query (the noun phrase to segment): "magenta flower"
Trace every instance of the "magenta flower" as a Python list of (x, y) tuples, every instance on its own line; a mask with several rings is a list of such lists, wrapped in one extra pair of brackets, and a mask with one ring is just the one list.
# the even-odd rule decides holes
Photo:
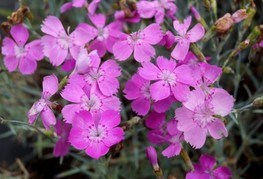
[(85, 150), (86, 154), (93, 158), (98, 159), (102, 156), (107, 154), (111, 146), (115, 145), (124, 139), (124, 133), (121, 127), (117, 127), (120, 123), (120, 115), (118, 112), (109, 110), (102, 113), (99, 119), (95, 121), (92, 117), (91, 113), (84, 111), (77, 113), (72, 123), (72, 128), (69, 135), (69, 142), (77, 149), (81, 150)]
[(199, 23), (192, 28), (191, 30), (187, 31), (191, 23), (191, 21), (192, 19), (190, 15), (182, 24), (177, 20), (176, 19), (173, 23), (173, 25), (179, 36), (175, 36), (175, 40), (178, 42), (171, 54), (171, 56), (177, 60), (184, 60), (185, 57), (188, 51), (189, 51), (190, 43), (193, 43), (198, 41), (204, 36), (205, 32), (204, 27), (200, 24)]
[(194, 167), (194, 171), (187, 172), (186, 179), (230, 179), (232, 174), (231, 173), (230, 169), (227, 167), (222, 166), (215, 169), (216, 161), (214, 158), (214, 157), (207, 155), (202, 155), (199, 160), (199, 163), (195, 164)]
[(88, 13), (93, 15), (95, 12), (101, 0), (92, 0), (89, 4), (85, 1), (87, 0), (72, 0), (72, 2), (68, 2), (64, 4), (60, 7), (60, 12), (63, 13), (73, 8), (80, 8), (86, 6), (84, 5), (88, 5), (88, 9), (87, 7)]
[(140, 63), (144, 62), (148, 62), (152, 59), (150, 58), (155, 56), (155, 49), (150, 45), (154, 45), (156, 44), (161, 40), (163, 36), (161, 28), (158, 24), (151, 24), (144, 29), (140, 31), (129, 34), (131, 35), (126, 34), (122, 34), (121, 40), (120, 40), (114, 44), (113, 49), (113, 53), (117, 60), (123, 61), (129, 58), (133, 51), (134, 51), (134, 59)]
[(29, 110), (27, 115), (29, 120), (29, 124), (33, 124), (37, 118), (40, 113), (42, 120), (42, 122), (46, 129), (49, 129), (51, 125), (55, 125), (56, 123), (56, 118), (51, 109), (52, 105), (52, 102), (48, 99), (57, 92), (58, 88), (58, 80), (57, 78), (54, 74), (49, 76), (44, 77), (42, 85), (43, 89), (42, 95), (40, 99), (36, 102), (33, 105), (30, 110)]
[(72, 121), (75, 115), (75, 113), (84, 110), (88, 111), (93, 115), (100, 115), (103, 111), (110, 110), (119, 111), (120, 109), (120, 103), (119, 99), (115, 96), (106, 96), (102, 94), (101, 93), (96, 87), (97, 86), (92, 87), (88, 86), (81, 75), (74, 75), (70, 77), (69, 84), (68, 84), (61, 93), (61, 96), (65, 99), (71, 102), (73, 102), (73, 104), (69, 104), (65, 106), (62, 110), (62, 114), (64, 118), (67, 123), (72, 123)]
[(189, 92), (189, 88), (188, 83), (189, 85), (192, 80), (192, 72), (190, 68), (186, 65), (182, 65), (177, 67), (176, 64), (175, 60), (169, 60), (163, 57), (159, 56), (157, 59), (157, 66), (151, 63), (143, 63), (141, 68), (139, 68), (139, 72), (140, 76), (147, 80), (155, 80), (156, 82), (151, 85), (150, 89), (150, 93), (153, 100), (158, 101), (166, 98), (173, 94), (176, 99), (180, 101), (184, 101), (188, 92)]
[(94, 37), (96, 39), (92, 41), (90, 45), (90, 49), (97, 50), (100, 57), (104, 56), (106, 52), (107, 51), (111, 53), (112, 53), (112, 49), (113, 45), (117, 40), (117, 38), (121, 32), (122, 27), (122, 23), (118, 22), (119, 21), (113, 22), (111, 23), (106, 26), (105, 27), (106, 21), (106, 16), (103, 14), (97, 14), (93, 15), (89, 15), (91, 22), (96, 26), (94, 27), (85, 23), (80, 24), (83, 33), (81, 38), (83, 38), (91, 36), (93, 40)]
[(230, 113), (234, 102), (234, 98), (225, 91), (225, 90), (217, 88), (213, 88), (207, 96), (204, 91), (199, 88), (194, 89), (196, 90), (191, 91), (188, 96), (188, 99), (183, 103), (183, 107), (176, 109), (175, 113), (176, 118), (178, 121), (178, 129), (184, 133), (184, 137), (187, 142), (191, 144), (195, 148), (200, 148), (204, 145), (206, 138), (208, 131), (212, 137), (219, 140), (223, 136), (227, 137), (228, 133), (226, 128), (223, 122), (218, 116), (224, 117)]
[(161, 24), (164, 20), (165, 14), (167, 17), (168, 18), (174, 20), (175, 18), (175, 14), (177, 10), (177, 8), (175, 4), (175, 0), (163, 0), (145, 1), (144, 0), (142, 1), (137, 2), (137, 7), (139, 15), (143, 18), (150, 18), (155, 17), (155, 19), (156, 23)]
[(160, 45), (164, 46), (168, 49), (171, 48), (175, 41), (174, 34), (172, 32), (168, 31), (166, 31), (166, 32), (162, 39), (159, 43)]
[(54, 125), (55, 132), (58, 137), (58, 139), (53, 150), (53, 155), (56, 157), (62, 157), (68, 154), (70, 145), (69, 141), (68, 143), (68, 138), (71, 127), (71, 125), (63, 122), (61, 120), (57, 120), (57, 122), (55, 126)]
[(181, 151), (181, 143), (183, 140), (183, 133), (177, 129), (177, 122), (174, 118), (167, 123), (165, 123), (165, 115), (164, 113), (160, 114), (153, 112), (152, 112), (146, 120), (146, 126), (151, 129), (148, 133), (147, 137), (151, 143), (160, 145), (161, 144), (168, 144), (168, 147), (162, 151), (162, 155), (167, 157), (169, 158), (178, 155)]
[[(139, 74), (136, 74), (132, 76), (131, 80), (130, 80), (126, 83), (125, 88), (123, 92), (125, 93), (125, 98), (126, 98), (133, 101), (131, 104), (132, 110), (136, 112), (139, 115), (145, 115), (149, 112), (151, 104), (150, 85), (150, 81), (148, 80), (143, 79)], [(155, 111), (160, 113), (165, 112), (166, 112), (175, 101), (175, 99), (171, 97), (168, 97), (164, 99), (153, 103), (153, 107)]]
[(44, 54), (49, 58), (52, 65), (57, 66), (61, 65), (64, 62), (68, 55), (70, 55), (74, 58), (76, 58), (78, 54), (80, 46), (82, 46), (94, 37), (92, 37), (90, 35), (85, 38), (83, 38), (83, 30), (81, 25), (77, 27), (75, 31), (74, 30), (71, 34), (67, 34), (62, 24), (58, 18), (54, 16), (48, 16), (44, 21), (41, 27), (42, 32), (46, 33), (48, 35), (43, 36), (41, 40), (44, 48)]
[(9, 72), (11, 72), (15, 71), (17, 67), (18, 67), (21, 73), (24, 74), (30, 74), (34, 73), (37, 67), (37, 61), (41, 60), (44, 56), (42, 52), (41, 40), (35, 40), (27, 44), (26, 43), (29, 37), (29, 33), (27, 29), (21, 24), (16, 24), (18, 25), (15, 25), (11, 28), (10, 33), (12, 38), (6, 36), (3, 40), (2, 53), (4, 56), (4, 62), (5, 66)]
[(166, 143), (168, 143), (168, 147), (162, 151), (162, 155), (167, 157), (168, 158), (173, 157), (180, 154), (182, 148), (181, 143), (184, 140), (183, 133), (177, 129), (177, 121), (174, 119), (172, 119), (172, 120), (168, 122), (166, 127), (167, 133), (167, 138), (165, 142)]

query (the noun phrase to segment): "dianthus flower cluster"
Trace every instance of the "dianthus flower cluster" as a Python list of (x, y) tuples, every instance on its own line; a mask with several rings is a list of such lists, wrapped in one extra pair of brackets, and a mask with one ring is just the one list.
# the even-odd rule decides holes
[[(86, 1), (82, 0), (72, 0), (61, 7), (62, 14), (73, 8), (80, 8), (85, 7), (87, 11), (87, 21), (79, 24), (71, 31), (63, 25), (58, 17), (50, 15), (43, 20), (41, 27), (42, 37), (27, 43), (29, 32), (26, 24), (17, 24), (11, 28), (10, 37), (4, 37), (2, 49), (4, 57), (4, 63), (8, 71), (12, 72), (18, 68), (22, 74), (33, 74), (37, 68), (37, 62), (45, 57), (55, 68), (60, 67), (68, 73), (67, 83), (61, 91), (58, 77), (54, 74), (43, 77), (43, 91), (40, 99), (34, 103), (28, 113), (29, 124), (33, 124), (39, 115), (46, 130), (54, 126), (58, 141), (54, 150), (54, 156), (65, 156), (69, 150), (70, 145), (79, 150), (83, 150), (91, 157), (97, 159), (109, 152), (110, 147), (124, 140), (124, 130), (120, 127), (123, 96), (131, 103), (131, 109), (138, 115), (145, 118), (145, 125), (149, 130), (147, 135), (149, 142), (155, 145), (165, 145), (162, 155), (172, 157), (180, 154), (183, 142), (187, 142), (194, 148), (198, 149), (204, 146), (208, 135), (217, 140), (229, 135), (223, 119), (231, 112), (234, 104), (234, 98), (225, 90), (215, 84), (222, 74), (222, 68), (204, 61), (199, 61), (198, 57), (190, 51), (192, 45), (198, 46), (198, 42), (202, 39), (205, 33), (205, 28), (199, 23), (193, 23), (191, 16), (181, 19), (176, 18), (177, 9), (174, 0), (158, 0), (148, 1), (144, 0), (136, 2), (137, 8), (129, 13), (121, 10), (116, 12), (113, 19), (98, 12), (101, 0)], [(214, 159), (203, 155), (200, 160), (202, 164), (195, 165), (196, 170), (187, 174), (187, 178), (193, 178), (209, 171), (209, 175), (217, 176), (221, 171), (226, 176), (230, 176), (230, 172), (219, 168), (211, 170), (215, 163)], [(62, 111), (57, 111), (53, 108), (58, 103), (51, 97), (55, 95), (59, 95), (64, 101)], [(138, 67), (123, 84), (127, 71), (122, 64), (129, 64)], [(139, 22), (143, 25), (132, 33), (126, 29), (129, 25)], [(174, 28), (166, 30), (161, 26), (167, 18), (172, 23)], [(172, 109), (174, 114), (169, 120), (166, 115)], [(142, 19), (152, 19), (153, 23), (145, 23)], [(166, 53), (161, 55), (159, 49), (163, 49)]]

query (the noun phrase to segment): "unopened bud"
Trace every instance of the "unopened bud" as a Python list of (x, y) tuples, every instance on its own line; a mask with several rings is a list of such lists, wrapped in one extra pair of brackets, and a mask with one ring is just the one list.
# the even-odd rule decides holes
[(157, 153), (155, 149), (153, 148), (155, 147), (150, 146), (148, 148), (147, 146), (146, 153), (147, 158), (150, 160), (152, 167), (153, 165), (154, 170), (159, 170), (160, 167), (159, 167), (157, 159)]
[(247, 18), (248, 16), (247, 11), (246, 13), (246, 9), (239, 9), (239, 10), (235, 12), (232, 16), (233, 21), (236, 23), (238, 23), (243, 20)]
[(233, 18), (232, 20), (231, 14), (228, 13), (226, 14), (222, 17), (218, 19), (215, 23), (215, 28), (218, 33), (224, 33), (230, 30), (234, 23)]
[(202, 20), (201, 19), (201, 17), (199, 13), (195, 7), (194, 6), (190, 6), (192, 7), (190, 8), (193, 15), (196, 19), (198, 21)]
[(253, 102), (253, 106), (256, 107), (263, 107), (263, 96), (256, 98)]

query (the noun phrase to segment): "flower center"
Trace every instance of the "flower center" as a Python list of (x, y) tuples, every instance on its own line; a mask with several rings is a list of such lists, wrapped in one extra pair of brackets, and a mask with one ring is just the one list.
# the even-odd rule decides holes
[(25, 48), (22, 46), (16, 45), (14, 48), (16, 58), (18, 58), (26, 56), (27, 52)]
[(106, 26), (105, 28), (98, 28), (98, 35), (97, 39), (100, 41), (102, 41), (106, 40), (109, 36), (109, 30)]
[(59, 33), (59, 35), (57, 41), (58, 44), (61, 48), (66, 50), (67, 49), (71, 47), (72, 46), (71, 39), (65, 32), (63, 32)]
[(97, 71), (93, 69), (94, 70), (90, 70), (88, 74), (85, 75), (85, 81), (86, 81), (90, 84), (91, 84), (97, 81), (103, 81), (104, 79), (104, 72), (103, 70), (99, 70)]
[(145, 83), (141, 88), (141, 94), (145, 97), (143, 98), (150, 99), (151, 95), (150, 94), (150, 87), (149, 89), (150, 85), (149, 83)]
[(99, 143), (103, 141), (103, 139), (107, 137), (108, 133), (108, 130), (106, 126), (104, 125), (98, 124), (97, 128), (93, 123), (91, 126), (89, 126), (87, 138), (91, 141)]
[(200, 105), (202, 106), (197, 106), (194, 113), (194, 117), (193, 117), (195, 122), (201, 127), (203, 128), (207, 126), (208, 124), (214, 120), (213, 113), (211, 109), (210, 109), (208, 105)]
[(138, 44), (140, 44), (142, 42), (143, 34), (143, 32), (142, 34), (139, 30), (138, 32), (135, 32), (131, 33), (129, 37), (128, 38), (128, 43), (133, 45)]
[(82, 108), (91, 112), (98, 112), (96, 111), (100, 110), (102, 104), (100, 98), (97, 96), (93, 94), (92, 93), (89, 99), (87, 96), (83, 96), (82, 98), (82, 102), (81, 106)]
[(168, 70), (163, 70), (159, 75), (159, 77), (162, 81), (164, 86), (165, 85), (169, 85), (174, 86), (176, 83), (176, 78), (175, 74)]

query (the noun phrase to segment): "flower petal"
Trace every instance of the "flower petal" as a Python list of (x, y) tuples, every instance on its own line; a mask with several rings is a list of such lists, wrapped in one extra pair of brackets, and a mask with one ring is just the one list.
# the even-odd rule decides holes
[(200, 24), (199, 23), (195, 25), (192, 29), (187, 32), (187, 34), (189, 38), (188, 38), (190, 42), (193, 42), (191, 43), (199, 41), (204, 35), (205, 33), (204, 27)]
[(133, 46), (129, 44), (128, 44), (127, 40), (123, 40), (123, 41), (116, 42), (113, 46), (113, 53), (116, 59), (120, 60), (118, 61), (123, 61), (129, 58), (131, 55), (133, 51)]
[(133, 111), (134, 111), (139, 115), (145, 116), (149, 111), (150, 109), (150, 99), (147, 99), (143, 97), (141, 97), (136, 99), (132, 102), (131, 106)]
[(179, 142), (178, 144), (173, 144), (169, 145), (166, 149), (162, 151), (162, 155), (167, 157), (168, 158), (175, 156), (180, 154), (181, 150), (181, 146)]
[(25, 75), (32, 74), (35, 72), (35, 71), (37, 67), (37, 62), (34, 60), (32, 60), (28, 58), (23, 57), (25, 58), (20, 58), (19, 65), (19, 70), (20, 70), (22, 74), (27, 74)]
[(139, 62), (141, 63), (146, 62), (150, 62), (151, 58), (155, 56), (155, 51), (154, 46), (153, 48), (150, 44), (146, 43), (142, 43), (140, 44), (136, 44), (134, 47), (134, 59)]
[(4, 64), (8, 71), (11, 72), (15, 71), (18, 65), (19, 61), (19, 59), (18, 59), (14, 56), (5, 56), (4, 59)]
[(219, 120), (221, 119), (215, 119), (215, 120), (210, 123), (209, 123), (207, 127), (210, 134), (213, 138), (218, 139), (222, 138), (223, 136), (227, 137), (228, 136), (228, 132), (223, 122), (221, 121)]
[(78, 128), (73, 127), (70, 132), (69, 135), (69, 141), (73, 147), (74, 146), (76, 149), (81, 150), (82, 150), (88, 147), (89, 143), (89, 140), (87, 139), (87, 135), (85, 135), (86, 133), (82, 130), (84, 129)]
[(118, 143), (124, 139), (124, 132), (122, 128), (118, 127), (117, 127), (113, 129), (112, 129), (108, 132), (108, 136), (104, 138), (103, 142), (106, 146), (110, 147)]
[(171, 56), (177, 60), (184, 60), (189, 50), (190, 44), (190, 42), (189, 41), (185, 39), (180, 39), (182, 40), (179, 40), (171, 54)]
[(45, 33), (54, 37), (56, 37), (62, 32), (66, 33), (65, 32), (64, 28), (60, 20), (55, 16), (48, 16), (43, 22), (43, 24), (41, 26), (41, 31)]
[(46, 107), (41, 113), (41, 117), (43, 124), (46, 129), (49, 129), (51, 125), (55, 125), (56, 123), (56, 118), (53, 112), (50, 108)]
[(158, 81), (156, 82), (150, 86), (150, 92), (153, 100), (158, 101), (166, 98), (170, 96), (171, 92), (170, 87), (166, 85), (165, 84), (164, 86), (162, 81)]
[(142, 32), (144, 35), (144, 40), (148, 43), (154, 45), (158, 43), (163, 38), (163, 34), (161, 28), (159, 24), (154, 23), (150, 25), (145, 28)]
[(28, 30), (21, 24), (16, 24), (18, 25), (15, 25), (12, 27), (10, 32), (12, 36), (19, 46), (24, 46), (27, 40), (28, 40), (29, 34)]
[(73, 120), (77, 112), (78, 112), (82, 109), (81, 108), (80, 104), (67, 104), (69, 105), (65, 105), (62, 110), (62, 114), (64, 119), (66, 123), (72, 123)]
[(95, 159), (99, 159), (102, 156), (107, 154), (109, 150), (109, 146), (108, 148), (103, 142), (98, 143), (96, 142), (90, 142), (90, 143), (86, 150), (85, 149), (86, 154)]
[(113, 129), (111, 128), (115, 127), (120, 124), (121, 119), (120, 118), (120, 113), (118, 111), (108, 110), (106, 111), (101, 114), (101, 118), (99, 122), (100, 124), (104, 125), (109, 129)]
[(161, 72), (159, 68), (157, 68), (154, 64), (150, 63), (144, 63), (143, 62), (142, 67), (139, 68), (138, 72), (141, 77), (147, 80), (157, 80), (158, 78), (158, 73), (160, 73)]

